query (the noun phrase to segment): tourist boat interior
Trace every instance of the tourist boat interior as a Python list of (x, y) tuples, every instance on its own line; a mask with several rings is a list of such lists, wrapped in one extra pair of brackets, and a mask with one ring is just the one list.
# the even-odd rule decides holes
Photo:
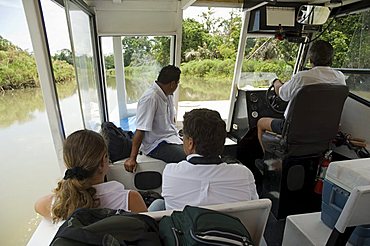
[[(260, 199), (236, 204), (209, 205), (209, 207), (239, 217), (251, 233), (256, 245), (324, 245), (332, 239), (334, 231), (341, 235), (346, 228), (369, 224), (370, 215), (365, 205), (370, 203), (370, 158), (369, 154), (370, 124), (370, 1), (365, 0), (148, 0), (22, 0), (24, 11), (31, 40), (48, 121), (60, 171), (63, 174), (65, 169), (62, 155), (63, 141), (69, 133), (68, 111), (60, 107), (60, 90), (56, 86), (48, 35), (52, 27), (48, 25), (46, 2), (50, 2), (64, 9), (77, 83), (78, 103), (82, 127), (99, 132), (102, 122), (111, 121), (125, 130), (135, 131), (135, 120), (137, 100), (131, 100), (127, 90), (127, 79), (131, 70), (127, 68), (124, 54), (129, 52), (128, 42), (121, 41), (126, 37), (144, 38), (162, 40), (168, 49), (164, 62), (181, 67), (185, 35), (184, 14), (188, 8), (200, 7), (229, 9), (240, 13), (240, 35), (235, 42), (237, 49), (231, 61), (232, 75), (228, 85), (220, 89), (228, 92), (227, 100), (182, 100), (181, 85), (174, 95), (177, 112), (177, 126), (181, 130), (184, 113), (194, 108), (208, 108), (217, 110), (225, 121), (228, 133), (222, 158), (227, 162), (239, 162), (249, 168), (254, 175)], [(316, 87), (301, 90), (298, 98), (289, 109), (288, 120), (281, 135), (265, 133), (263, 137), (265, 153), (261, 149), (257, 136), (257, 121), (262, 117), (284, 118), (284, 113), (287, 103), (279, 99), (269, 82), (279, 76), (286, 80), (300, 71), (309, 69), (308, 51), (312, 42), (320, 38), (335, 40), (334, 47), (341, 50), (333, 67), (345, 75), (347, 85), (339, 88)], [(140, 154), (136, 174), (124, 171), (123, 160), (112, 163), (107, 179), (120, 181), (128, 189), (161, 191), (161, 184), (153, 181), (153, 185), (140, 186), (140, 174), (148, 171), (162, 173), (166, 163)], [(43, 245), (49, 244), (59, 226), (42, 219), (27, 245)], [(331, 213), (331, 204), (335, 203), (332, 190), (337, 190), (347, 178), (349, 183), (340, 194), (346, 193), (347, 204), (342, 206), (336, 216), (340, 218), (341, 223), (326, 224), (324, 213)], [(260, 51), (269, 48), (273, 41), (282, 49), (263, 53), (267, 62), (262, 65), (266, 67), (253, 71), (248, 70), (246, 60), (262, 59)], [(278, 63), (269, 62), (269, 55), (285, 60), (283, 50), (295, 51), (295, 55), (283, 67), (274, 67)], [(370, 228), (364, 227), (365, 234), (349, 240), (354, 245), (370, 245)], [(112, 56), (115, 66), (108, 72), (106, 68), (106, 44), (112, 48)], [(131, 94), (141, 95), (150, 83), (134, 84)], [(352, 36), (344, 37), (345, 41), (338, 41), (342, 24), (351, 30)], [(158, 220), (172, 211), (147, 213)], [(115, 77), (113, 95), (107, 74), (114, 71)], [(187, 90), (195, 89), (198, 78), (194, 77)], [(344, 213), (357, 213), (356, 218), (347, 218)], [(262, 44), (257, 50), (250, 46), (258, 43)], [(307, 233), (303, 232), (310, 226), (316, 228)], [(111, 97), (116, 98), (115, 105), (111, 104)], [(323, 180), (325, 171), (328, 179)], [(343, 222), (346, 218), (352, 222)]]

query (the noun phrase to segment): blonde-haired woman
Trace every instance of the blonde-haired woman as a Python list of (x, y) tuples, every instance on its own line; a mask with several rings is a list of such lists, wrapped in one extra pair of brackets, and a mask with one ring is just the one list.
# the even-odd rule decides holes
[(93, 131), (87, 130), (79, 130), (68, 136), (63, 145), (63, 157), (67, 169), (64, 178), (58, 182), (57, 188), (54, 189), (54, 193), (41, 198), (35, 203), (35, 209), (37, 213), (56, 222), (67, 219), (77, 208), (95, 208), (97, 207), (115, 209), (121, 209), (134, 212), (144, 212), (148, 210), (141, 196), (137, 191), (129, 190), (125, 190), (124, 185), (116, 181), (103, 182), (109, 168), (109, 161), (106, 143), (101, 135)]

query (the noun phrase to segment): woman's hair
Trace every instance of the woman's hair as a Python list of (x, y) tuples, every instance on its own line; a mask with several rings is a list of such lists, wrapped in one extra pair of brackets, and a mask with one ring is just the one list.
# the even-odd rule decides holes
[(54, 190), (55, 196), (54, 204), (52, 206), (52, 217), (54, 222), (67, 219), (77, 208), (93, 208), (99, 206), (99, 200), (94, 198), (96, 191), (96, 189), (92, 187), (91, 178), (96, 172), (99, 166), (107, 153), (107, 146), (102, 136), (94, 131), (86, 130), (79, 130), (68, 136), (63, 145), (63, 156), (66, 168), (67, 168), (64, 178), (58, 182), (57, 188)]
[(221, 155), (223, 151), (226, 135), (226, 125), (217, 111), (201, 108), (203, 109), (194, 109), (189, 112), (186, 112), (184, 116), (183, 127), (183, 132), (186, 137), (191, 137), (195, 144), (195, 149), (196, 153), (201, 155), (205, 157), (213, 157)]

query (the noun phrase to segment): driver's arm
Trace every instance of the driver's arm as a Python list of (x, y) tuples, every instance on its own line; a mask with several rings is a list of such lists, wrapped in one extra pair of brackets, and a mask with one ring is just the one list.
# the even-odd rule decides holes
[(274, 90), (277, 96), (279, 96), (279, 92), (280, 88), (283, 84), (279, 79), (275, 79), (273, 82)]

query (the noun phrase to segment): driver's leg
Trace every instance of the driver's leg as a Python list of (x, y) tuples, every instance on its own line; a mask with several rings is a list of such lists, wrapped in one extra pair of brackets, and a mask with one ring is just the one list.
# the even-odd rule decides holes
[(257, 123), (258, 135), (258, 139), (260, 144), (263, 151), (264, 153), (264, 148), (262, 142), (262, 137), (263, 133), (267, 130), (268, 131), (272, 131), (271, 124), (272, 120), (274, 120), (273, 118), (263, 117), (264, 118), (260, 118)]

